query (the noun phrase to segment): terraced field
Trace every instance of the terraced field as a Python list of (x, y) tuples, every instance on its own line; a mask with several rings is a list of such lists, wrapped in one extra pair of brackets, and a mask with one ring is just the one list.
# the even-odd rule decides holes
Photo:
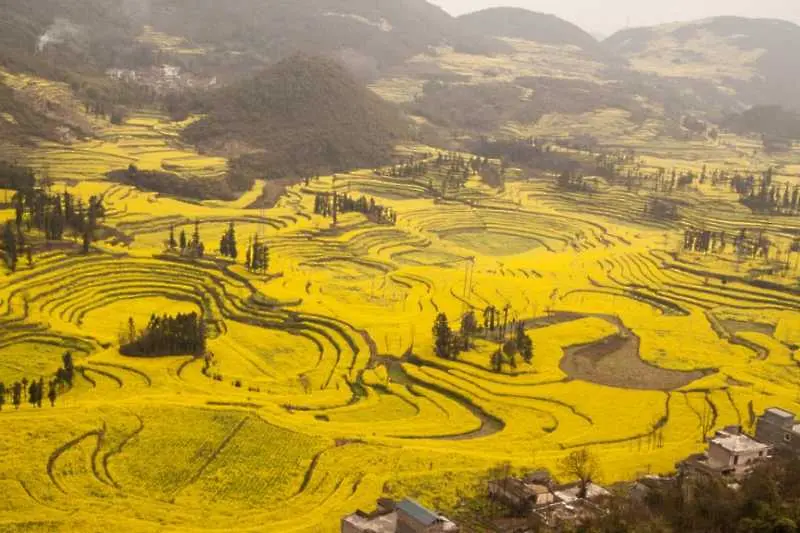
[[(113, 235), (85, 257), (72, 245), (38, 249), (32, 265), (22, 264), (0, 284), (0, 381), (52, 375), (69, 349), (77, 362), (76, 382), (52, 407), (4, 409), (0, 483), (5, 493), (0, 529), (164, 531), (214, 528), (261, 531), (337, 531), (339, 517), (385, 494), (415, 496), (428, 504), (452, 509), (494, 465), (508, 460), (517, 468), (552, 467), (572, 449), (587, 447), (600, 458), (605, 483), (672, 469), (676, 460), (703, 448), (704, 434), (728, 423), (752, 427), (755, 413), (774, 405), (799, 411), (800, 294), (792, 277), (752, 278), (744, 265), (728, 268), (722, 260), (677, 251), (684, 226), (702, 221), (710, 228), (764, 227), (765, 223), (721, 197), (714, 200), (732, 208), (708, 214), (703, 195), (686, 195), (682, 223), (653, 222), (640, 214), (647, 195), (607, 186), (591, 199), (556, 189), (550, 179), (510, 181), (503, 190), (491, 189), (476, 177), (444, 199), (438, 195), (440, 175), (402, 179), (364, 171), (325, 177), (292, 187), (273, 209), (248, 209), (249, 201), (186, 203), (102, 180), (105, 167), (129, 160), (206, 168), (195, 159), (164, 153), (166, 129), (156, 120), (130, 123), (111, 140), (82, 149), (45, 146), (30, 159), (75, 196), (101, 195)], [(454, 361), (435, 356), (431, 327), (438, 313), (445, 312), (455, 330), (464, 312), (509, 308), (512, 320), (524, 322), (534, 344), (534, 359), (492, 372), (493, 341), (482, 340)], [(186, 356), (145, 359), (120, 356), (118, 334), (130, 317), (142, 324), (150, 314), (193, 311), (200, 313), (209, 331), (210, 373), (202, 360)], [(341, 214), (336, 224), (313, 213), (315, 193), (335, 191), (369, 195), (398, 212), (397, 225), (379, 225), (356, 213)], [(215, 244), (232, 221), (242, 242), (257, 232), (269, 243), (271, 258), (268, 275), (249, 274), (242, 264), (215, 257)], [(164, 252), (170, 226), (190, 232), (195, 218), (210, 252), (203, 261)], [(800, 230), (798, 220), (783, 218), (765, 227), (779, 240)]]

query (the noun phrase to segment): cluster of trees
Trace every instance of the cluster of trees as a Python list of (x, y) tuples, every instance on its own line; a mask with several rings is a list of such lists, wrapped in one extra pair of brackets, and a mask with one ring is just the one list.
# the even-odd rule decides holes
[(644, 207), (644, 214), (648, 215), (653, 218), (661, 220), (676, 220), (680, 218), (677, 205), (673, 202), (658, 198), (650, 198), (646, 203)]
[(560, 174), (557, 180), (557, 186), (561, 189), (582, 192), (592, 192), (593, 188), (583, 175), (565, 171)]
[(131, 356), (148, 356), (181, 355), (188, 354), (202, 356), (206, 350), (206, 334), (205, 325), (202, 319), (196, 312), (184, 314), (179, 313), (175, 316), (164, 315), (160, 317), (153, 313), (146, 328), (138, 332), (133, 317), (129, 318), (127, 328), (120, 333), (121, 353)]
[(450, 327), (446, 313), (438, 313), (433, 326), (434, 350), (437, 356), (446, 359), (456, 359), (459, 354), (474, 348), (473, 341), (477, 336), (498, 342), (499, 347), (497, 351), (492, 354), (491, 362), (492, 368), (499, 373), (505, 363), (516, 368), (516, 356), (520, 355), (526, 363), (530, 363), (534, 354), (534, 346), (532, 341), (525, 331), (525, 323), (514, 319), (509, 323), (510, 306), (505, 306), (502, 319), (496, 307), (488, 305), (483, 314), (483, 325), (479, 323), (475, 312), (471, 310), (462, 315), (459, 332), (454, 332)]
[(231, 176), (213, 177), (206, 176), (198, 178), (181, 176), (172, 172), (153, 170), (142, 170), (132, 164), (125, 169), (120, 169), (109, 172), (106, 176), (112, 181), (136, 187), (141, 190), (150, 191), (182, 197), (203, 200), (217, 199), (226, 200), (233, 200), (238, 198), (240, 191), (247, 190), (252, 184), (252, 180), (242, 184), (236, 183)]
[(800, 185), (792, 186), (788, 183), (780, 184), (773, 182), (773, 171), (770, 167), (759, 180), (754, 175), (745, 176), (736, 175), (730, 181), (730, 187), (740, 196), (740, 202), (755, 211), (775, 214), (792, 215), (800, 215)]
[(377, 204), (373, 198), (368, 199), (363, 195), (357, 199), (353, 198), (346, 194), (335, 193), (317, 193), (315, 197), (314, 213), (326, 217), (332, 217), (334, 224), (338, 221), (338, 213), (356, 212), (364, 214), (372, 221), (381, 224), (396, 224), (397, 220), (397, 213), (389, 207)]
[(194, 224), (194, 229), (190, 240), (187, 236), (186, 231), (182, 228), (177, 241), (175, 237), (175, 230), (174, 226), (170, 226), (170, 231), (167, 246), (170, 251), (175, 252), (179, 250), (181, 255), (197, 258), (203, 258), (205, 254), (205, 246), (200, 238), (199, 229), (200, 221), (196, 220)]
[(774, 242), (767, 238), (763, 231), (752, 234), (748, 233), (743, 227), (736, 236), (732, 238), (725, 231), (716, 232), (708, 230), (689, 228), (684, 231), (683, 250), (688, 251), (706, 253), (724, 254), (729, 251), (741, 257), (748, 257), (754, 259), (758, 257), (768, 259)]
[(579, 525), (564, 525), (555, 531), (582, 531), (588, 533), (616, 533), (621, 531), (657, 533), (796, 533), (800, 528), (800, 458), (789, 456), (772, 459), (757, 466), (749, 475), (734, 486), (720, 478), (709, 476), (681, 478), (651, 491), (643, 498), (636, 498), (624, 493), (614, 496), (605, 506), (605, 512), (589, 518)]
[(0, 189), (23, 190), (33, 189), (35, 187), (36, 179), (34, 174), (31, 168), (17, 165), (4, 161), (0, 161)]
[(221, 255), (236, 260), (238, 256), (238, 252), (235, 231), (234, 223), (231, 221), (228, 228), (221, 238), (220, 243), (220, 248), (219, 250)]
[(251, 240), (246, 251), (245, 266), (250, 272), (265, 274), (269, 268), (269, 248), (266, 242), (261, 242), (257, 234)]
[(75, 369), (71, 352), (65, 352), (62, 357), (62, 365), (56, 373), (55, 377), (48, 382), (46, 388), (44, 378), (40, 377), (39, 380), (29, 380), (25, 378), (6, 387), (4, 383), (0, 381), (0, 412), (9, 399), (14, 408), (18, 410), (25, 399), (32, 406), (41, 408), (46, 393), (46, 397), (49, 401), (51, 406), (54, 406), (59, 393), (67, 386), (71, 386), (73, 382)]
[(68, 232), (76, 237), (81, 235), (83, 253), (89, 253), (99, 221), (106, 214), (100, 197), (94, 196), (90, 198), (89, 205), (85, 206), (81, 198), (77, 199), (66, 191), (62, 194), (50, 194), (46, 190), (27, 188), (16, 192), (12, 200), (15, 212), (15, 219), (6, 223), (3, 231), (2, 248), (5, 260), (10, 270), (15, 271), (20, 257), (27, 254), (28, 262), (32, 262), (30, 246), (27, 242), (25, 233), (35, 229), (42, 232), (48, 241), (61, 241)]

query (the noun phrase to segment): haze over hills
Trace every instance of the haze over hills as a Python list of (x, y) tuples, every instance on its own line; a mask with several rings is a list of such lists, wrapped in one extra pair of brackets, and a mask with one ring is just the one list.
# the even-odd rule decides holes
[(600, 53), (600, 47), (598, 41), (592, 36), (577, 26), (553, 15), (534, 12), (522, 8), (502, 7), (495, 7), (460, 16), (458, 20), (460, 24), (475, 33), (482, 33), (486, 35), (519, 39), (553, 45), (568, 45), (575, 46), (592, 55)]
[(800, 59), (796, 52), (800, 46), (800, 26), (787, 21), (730, 17), (720, 17), (690, 23), (624, 30), (608, 38), (603, 44), (613, 53), (629, 61), (633, 69), (665, 77), (702, 79), (709, 80), (733, 90), (746, 105), (761, 105), (774, 104), (800, 108), (800, 94), (796, 89), (800, 80)]
[[(175, 0), (43, 0), (34, 4), (4, 1), (0, 6), (3, 17), (0, 41), (0, 62), (9, 72), (26, 72), (67, 84), (79, 100), (108, 115), (118, 106), (129, 108), (153, 104), (152, 84), (139, 82), (119, 84), (105, 76), (108, 69), (140, 72), (164, 63), (179, 66), (184, 74), (225, 86), (297, 52), (330, 56), (346, 65), (359, 79), (371, 82), (373, 89), (450, 137), (454, 127), (471, 135), (535, 132), (543, 117), (566, 116), (574, 122), (584, 113), (623, 112), (628, 128), (642, 127), (647, 120), (659, 119), (658, 134), (679, 135), (682, 117), (695, 114), (714, 124), (753, 105), (773, 104), (799, 109), (800, 60), (793, 51), (800, 42), (800, 27), (788, 22), (724, 17), (704, 21), (621, 31), (601, 43), (585, 31), (554, 16), (513, 8), (491, 8), (455, 18), (425, 0), (383, 1), (303, 0), (295, 2), (240, 0), (229, 2), (206, 0), (189, 4)], [(7, 120), (4, 130), (23, 131), (20, 124), (41, 124), (41, 135), (54, 130), (54, 124), (32, 119), (44, 110), (31, 108), (17, 86), (17, 102), (3, 107), (19, 109), (18, 125)], [(191, 79), (180, 87), (194, 91), (199, 83)], [(74, 119), (70, 126), (72, 134), (83, 135), (86, 128), (76, 128)]]

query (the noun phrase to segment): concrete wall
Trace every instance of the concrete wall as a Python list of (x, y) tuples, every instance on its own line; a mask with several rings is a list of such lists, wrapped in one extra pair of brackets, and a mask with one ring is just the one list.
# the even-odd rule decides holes
[(778, 448), (788, 449), (796, 453), (800, 453), (800, 436), (792, 431), (792, 428), (780, 423), (780, 420), (769, 416), (763, 416), (758, 419), (756, 426), (756, 439), (760, 441)]

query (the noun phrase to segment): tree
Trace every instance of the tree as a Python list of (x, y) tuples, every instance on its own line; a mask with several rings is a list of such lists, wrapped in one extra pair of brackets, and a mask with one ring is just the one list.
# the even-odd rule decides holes
[(68, 351), (63, 354), (62, 359), (64, 372), (64, 376), (68, 385), (72, 386), (74, 375), (74, 365), (73, 358), (71, 352)]
[(179, 245), (181, 252), (185, 251), (187, 247), (187, 238), (185, 230), (181, 230), (179, 238)]
[(515, 343), (518, 351), (526, 363), (530, 363), (533, 357), (533, 343), (530, 337), (525, 333), (524, 322), (518, 322), (516, 326), (516, 334)]
[(227, 235), (228, 256), (235, 260), (237, 259), (238, 255), (234, 224), (235, 223), (231, 222), (230, 223)]
[(28, 387), (28, 401), (32, 406), (36, 406), (37, 402), (38, 395), (37, 391), (38, 385), (37, 381), (33, 380)]
[(599, 475), (599, 464), (596, 458), (591, 452), (584, 448), (584, 449), (574, 451), (562, 459), (559, 464), (561, 472), (564, 476), (577, 479), (579, 484), (578, 498), (586, 498), (588, 487), (591, 482)]
[(170, 250), (175, 250), (177, 246), (177, 243), (175, 238), (174, 227), (172, 224), (170, 227), (168, 246)]
[(6, 389), (4, 383), (0, 382), (0, 410), (1, 412), (4, 404), (5, 404), (6, 400)]
[(471, 310), (462, 316), (460, 331), (461, 337), (463, 340), (463, 350), (469, 350), (471, 346), (471, 338), (477, 330), (477, 320), (474, 311)]
[(22, 391), (23, 387), (20, 382), (14, 382), (12, 389), (12, 402), (15, 408), (15, 409), (19, 409), (22, 399)]
[(444, 358), (449, 358), (451, 354), (452, 332), (449, 326), (449, 322), (445, 313), (439, 313), (436, 319), (433, 327), (433, 331), (435, 347), (435, 351), (438, 356)]
[(55, 380), (51, 380), (49, 384), (48, 391), (48, 398), (52, 407), (54, 406), (57, 395), (56, 388), (56, 384)]
[(12, 227), (12, 223), (10, 221), (5, 224), (3, 239), (3, 247), (5, 251), (6, 263), (12, 272), (16, 270), (17, 264), (17, 248), (15, 235)]

